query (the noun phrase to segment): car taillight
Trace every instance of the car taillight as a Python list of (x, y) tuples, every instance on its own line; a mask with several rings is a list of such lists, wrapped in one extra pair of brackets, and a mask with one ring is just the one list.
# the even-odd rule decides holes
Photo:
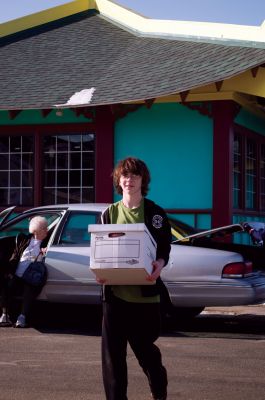
[(241, 278), (252, 273), (253, 271), (253, 269), (252, 262), (235, 262), (237, 263), (232, 263), (228, 264), (223, 268), (222, 275), (223, 278)]

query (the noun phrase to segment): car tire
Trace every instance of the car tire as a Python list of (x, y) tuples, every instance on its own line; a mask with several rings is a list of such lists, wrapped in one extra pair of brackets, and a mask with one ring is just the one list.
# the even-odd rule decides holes
[(205, 307), (204, 306), (198, 307), (175, 307), (172, 303), (168, 290), (164, 283), (161, 280), (160, 287), (160, 298), (161, 310), (162, 320), (164, 320), (165, 321), (168, 317), (175, 320), (182, 320), (195, 318), (197, 316), (203, 311)]
[(194, 318), (200, 314), (204, 309), (204, 307), (175, 307), (173, 305), (169, 311), (169, 315), (170, 317), (176, 319), (174, 320), (179, 320), (190, 319)]

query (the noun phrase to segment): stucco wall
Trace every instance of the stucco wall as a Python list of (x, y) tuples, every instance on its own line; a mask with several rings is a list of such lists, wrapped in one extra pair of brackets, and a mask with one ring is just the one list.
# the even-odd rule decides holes
[(156, 104), (149, 109), (143, 107), (121, 119), (117, 121), (115, 128), (115, 162), (129, 155), (139, 157), (146, 162), (150, 170), (152, 179), (150, 191), (148, 196), (166, 208), (204, 209), (212, 207), (212, 173), (213, 157), (212, 148), (213, 144), (212, 131), (212, 120), (206, 116), (201, 115), (198, 111), (191, 110), (178, 103)]

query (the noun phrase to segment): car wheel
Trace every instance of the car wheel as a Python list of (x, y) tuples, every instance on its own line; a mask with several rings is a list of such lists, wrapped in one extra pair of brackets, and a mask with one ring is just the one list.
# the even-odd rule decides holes
[(206, 307), (176, 307), (172, 304), (167, 288), (161, 281), (160, 286), (161, 311), (162, 319), (162, 320), (166, 320), (169, 316), (169, 318), (173, 318), (175, 320), (179, 320), (190, 319), (195, 317), (201, 313), (204, 309)]
[(173, 307), (173, 305), (169, 311), (169, 316), (174, 318), (175, 319), (189, 319), (194, 318), (200, 314), (204, 309), (204, 307)]

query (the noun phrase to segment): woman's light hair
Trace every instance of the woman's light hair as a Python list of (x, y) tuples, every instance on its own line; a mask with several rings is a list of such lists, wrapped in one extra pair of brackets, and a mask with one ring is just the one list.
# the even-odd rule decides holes
[(47, 229), (48, 225), (48, 223), (45, 217), (40, 216), (36, 216), (32, 218), (29, 223), (29, 232), (33, 234), (34, 233), (37, 231), (44, 229)]

